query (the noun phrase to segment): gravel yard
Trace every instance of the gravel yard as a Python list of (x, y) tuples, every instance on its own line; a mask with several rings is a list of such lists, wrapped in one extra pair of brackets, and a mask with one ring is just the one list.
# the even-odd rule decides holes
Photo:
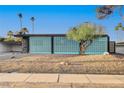
[(69, 73), (86, 74), (124, 74), (124, 55), (32, 55), (28, 56), (16, 59), (2, 60), (1, 59), (0, 66), (0, 72), (15, 73)]
[(115, 55), (53, 55), (50, 54), (46, 55), (32, 55), (24, 57), (18, 59), (14, 58), (16, 59), (6, 60), (7, 61), (22, 62), (28, 61), (29, 62), (40, 62), (38, 61), (43, 62), (79, 62), (80, 61), (81, 62), (88, 61), (92, 62), (90, 61), (111, 61), (124, 60), (124, 55), (117, 54)]

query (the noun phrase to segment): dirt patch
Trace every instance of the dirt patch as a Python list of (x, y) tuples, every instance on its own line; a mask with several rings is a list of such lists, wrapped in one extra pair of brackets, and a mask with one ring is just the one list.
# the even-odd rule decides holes
[(73, 62), (77, 61), (75, 62), (80, 61), (109, 61), (113, 60), (111, 61), (118, 60), (124, 60), (124, 55), (59, 55), (51, 54), (53, 55), (48, 54), (50, 55), (33, 55), (17, 59), (10, 59), (5, 61), (11, 61), (18, 62), (22, 61), (21, 62), (29, 61), (32, 62), (36, 61), (34, 62), (60, 62), (65, 61), (63, 62), (67, 61), (66, 62), (68, 61), (69, 62)]
[(71, 56), (63, 55), (35, 55), (31, 56), (25, 57), (18, 59), (14, 59), (8, 60), (1, 62), (0, 63), (0, 72), (4, 72), (11, 73), (15, 72), (22, 73), (68, 73), (85, 74), (124, 74), (124, 56), (122, 55), (87, 55), (83, 56), (75, 55)]
[(124, 74), (124, 62), (86, 62), (80, 63), (79, 61), (78, 65), (76, 64), (66, 63), (62, 64), (64, 63), (48, 62), (8, 62), (6, 63), (1, 63), (0, 66), (0, 72), (5, 72), (10, 73), (14, 72), (25, 73), (77, 73), (82, 74), (80, 73), (87, 74)]

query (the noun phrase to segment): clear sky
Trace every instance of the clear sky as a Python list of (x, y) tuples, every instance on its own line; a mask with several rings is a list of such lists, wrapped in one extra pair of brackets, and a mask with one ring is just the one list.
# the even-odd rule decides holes
[(14, 32), (19, 31), (20, 26), (19, 21), (19, 19), (17, 15), (18, 13), (22, 13), (23, 15), (23, 27), (27, 27), (30, 33), (32, 33), (30, 17), (34, 16), (36, 18), (35, 23), (35, 34), (62, 34), (67, 32), (71, 27), (75, 26), (84, 22), (90, 22), (101, 25), (104, 27), (105, 27), (106, 32), (110, 37), (111, 40), (116, 40), (118, 36), (122, 41), (124, 33), (124, 32), (120, 31), (120, 33), (114, 30), (114, 27), (120, 22), (122, 22), (121, 18), (119, 16), (118, 11), (117, 11), (109, 17), (105, 18), (107, 19), (101, 20), (97, 19), (96, 14), (96, 9), (98, 6), (82, 5), (82, 6), (61, 6), (52, 6), (54, 5), (48, 6), (44, 6), (40, 5), (42, 6), (0, 6), (0, 36), (5, 36), (7, 32), (7, 31), (11, 30)]

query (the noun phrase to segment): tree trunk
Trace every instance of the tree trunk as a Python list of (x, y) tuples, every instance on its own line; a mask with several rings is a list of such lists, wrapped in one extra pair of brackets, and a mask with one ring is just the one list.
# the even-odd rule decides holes
[(81, 55), (84, 54), (85, 50), (84, 43), (86, 42), (82, 41), (80, 43), (80, 53)]
[(92, 40), (88, 40), (86, 41), (81, 41), (80, 44), (80, 54), (84, 54), (84, 53), (86, 49), (92, 42)]

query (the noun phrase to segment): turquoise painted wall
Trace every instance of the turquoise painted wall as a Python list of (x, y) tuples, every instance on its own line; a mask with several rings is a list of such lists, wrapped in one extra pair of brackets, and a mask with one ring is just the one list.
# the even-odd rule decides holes
[[(65, 37), (54, 36), (53, 43), (54, 54), (79, 54), (79, 42), (73, 41), (74, 40), (69, 40)], [(46, 36), (39, 37), (41, 36), (37, 37), (38, 36), (34, 37), (30, 37), (29, 40), (29, 51), (30, 53), (41, 54), (51, 54), (52, 51), (51, 50), (52, 45), (51, 44), (51, 38), (50, 36), (48, 37), (49, 36), (45, 37)], [(108, 51), (108, 38), (107, 36), (105, 37), (99, 37), (93, 40), (93, 42), (89, 45), (85, 51), (85, 54), (105, 54), (103, 53)]]
[(75, 41), (71, 40), (67, 40), (67, 38), (65, 37), (54, 37), (54, 54), (79, 54), (79, 43)]
[(40, 53), (45, 54), (51, 54), (51, 37), (30, 37), (29, 40), (29, 52), (31, 53), (33, 53), (42, 54)]
[(85, 54), (104, 54), (104, 52), (108, 52), (108, 38), (106, 37), (99, 37), (95, 39), (94, 39), (90, 45), (89, 45), (85, 51)]

